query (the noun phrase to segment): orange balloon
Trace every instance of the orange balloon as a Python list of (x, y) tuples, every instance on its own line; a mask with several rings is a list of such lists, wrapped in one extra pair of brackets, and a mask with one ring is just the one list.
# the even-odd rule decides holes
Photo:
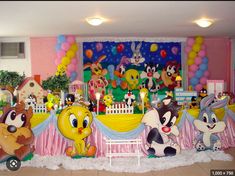
[(93, 51), (91, 49), (87, 49), (85, 53), (88, 58), (91, 59), (93, 55)]

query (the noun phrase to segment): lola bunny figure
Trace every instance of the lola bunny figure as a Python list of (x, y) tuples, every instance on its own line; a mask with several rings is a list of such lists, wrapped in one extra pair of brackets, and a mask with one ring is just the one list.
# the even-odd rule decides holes
[(199, 151), (203, 151), (209, 149), (215, 151), (220, 150), (221, 148), (221, 143), (219, 138), (215, 133), (221, 132), (225, 130), (226, 125), (224, 121), (218, 121), (217, 117), (213, 111), (215, 109), (225, 107), (228, 101), (228, 99), (227, 98), (220, 101), (218, 101), (214, 103), (212, 103), (214, 99), (214, 94), (210, 94), (210, 95), (202, 99), (200, 103), (200, 111), (198, 119), (195, 119), (193, 123), (194, 123), (195, 127), (200, 131), (200, 135), (197, 136), (197, 140), (194, 142), (196, 150)]
[(140, 49), (142, 45), (141, 41), (136, 47), (135, 49), (135, 42), (132, 42), (131, 47), (131, 49), (133, 53), (132, 58), (130, 58), (130, 63), (131, 61), (132, 65), (141, 66), (139, 65), (145, 61), (145, 58), (143, 58), (141, 52), (140, 53)]

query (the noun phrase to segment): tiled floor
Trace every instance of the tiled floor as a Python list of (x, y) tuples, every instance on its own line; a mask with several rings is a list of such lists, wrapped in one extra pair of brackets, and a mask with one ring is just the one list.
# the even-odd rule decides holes
[(229, 149), (224, 152), (229, 153), (234, 157), (234, 160), (229, 162), (221, 161), (214, 161), (207, 163), (197, 163), (190, 166), (184, 166), (162, 171), (157, 171), (144, 173), (140, 174), (132, 173), (116, 173), (104, 171), (91, 170), (71, 171), (60, 169), (55, 171), (43, 168), (42, 169), (26, 167), (22, 168), (18, 171), (14, 172), (6, 171), (0, 171), (0, 176), (139, 176), (137, 175), (146, 176), (185, 176), (210, 176), (210, 170), (213, 169), (235, 169), (235, 148), (231, 148)]

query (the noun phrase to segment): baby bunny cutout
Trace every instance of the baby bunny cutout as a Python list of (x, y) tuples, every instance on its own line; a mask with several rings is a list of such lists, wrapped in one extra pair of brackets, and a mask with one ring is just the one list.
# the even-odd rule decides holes
[(200, 131), (200, 135), (198, 135), (196, 140), (194, 144), (197, 151), (203, 151), (209, 149), (216, 151), (221, 149), (221, 143), (219, 138), (215, 133), (221, 132), (225, 130), (226, 125), (224, 121), (218, 121), (218, 120), (213, 110), (219, 108), (225, 107), (228, 102), (228, 98), (223, 99), (223, 100), (212, 103), (214, 99), (214, 94), (210, 94), (210, 95), (202, 99), (200, 103), (200, 111), (198, 119), (195, 119), (194, 122), (195, 127)]

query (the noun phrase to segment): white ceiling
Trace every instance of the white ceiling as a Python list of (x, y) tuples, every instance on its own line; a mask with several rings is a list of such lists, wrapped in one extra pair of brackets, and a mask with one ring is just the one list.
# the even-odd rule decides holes
[[(167, 1), (125, 1), (115, 1), (111, 2), (99, 1), (56, 1), (58, 2), (50, 1), (46, 2), (40, 1), (0, 1), (0, 36), (55, 36), (61, 34), (75, 34), (81, 36), (113, 36), (122, 37), (126, 36), (155, 37), (183, 37), (199, 35), (208, 36), (218, 36), (235, 37), (235, 2), (214, 1), (203, 1), (199, 2), (195, 1)], [(201, 17), (207, 17), (216, 20), (215, 24), (208, 28), (200, 28), (191, 22)], [(85, 22), (85, 17), (89, 17), (99, 15), (109, 20), (102, 25), (97, 27), (91, 26)]]

